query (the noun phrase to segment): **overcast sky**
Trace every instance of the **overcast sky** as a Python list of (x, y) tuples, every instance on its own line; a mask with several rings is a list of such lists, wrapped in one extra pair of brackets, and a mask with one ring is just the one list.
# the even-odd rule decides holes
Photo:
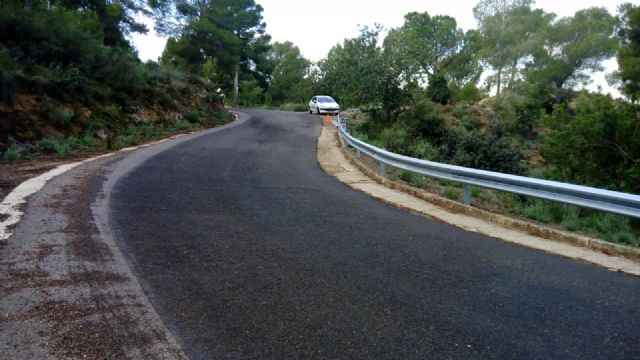
[[(267, 31), (272, 37), (273, 41), (291, 41), (300, 48), (304, 56), (313, 61), (317, 61), (325, 57), (331, 48), (345, 39), (357, 36), (361, 25), (372, 25), (377, 22), (387, 29), (402, 25), (405, 14), (412, 11), (427, 12), (431, 15), (448, 15), (454, 17), (461, 28), (465, 30), (476, 28), (472, 10), (479, 0), (395, 0), (391, 1), (351, 0), (326, 0), (316, 1), (294, 0), (255, 0), (264, 7), (263, 17), (267, 25)], [(618, 5), (628, 1), (606, 0), (537, 0), (533, 6), (556, 14), (560, 17), (572, 15), (578, 10), (594, 6), (606, 7), (612, 14), (616, 13)], [(151, 31), (146, 36), (134, 35), (133, 40), (142, 60), (157, 60), (164, 48), (165, 40), (155, 36), (155, 32)], [(606, 87), (603, 74), (599, 74), (593, 78), (597, 83)], [(609, 72), (617, 66), (614, 59), (606, 63)], [(639, 5), (640, 0), (629, 1)]]

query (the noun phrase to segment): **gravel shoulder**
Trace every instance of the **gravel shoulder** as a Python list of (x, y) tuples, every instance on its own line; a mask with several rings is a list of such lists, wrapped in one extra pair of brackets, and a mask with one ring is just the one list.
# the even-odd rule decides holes
[(30, 197), (24, 218), (16, 227), (13, 235), (0, 252), (0, 351), (8, 358), (16, 359), (73, 358), (101, 359), (106, 358), (142, 358), (175, 359), (185, 358), (179, 346), (158, 318), (114, 242), (101, 236), (98, 224), (94, 223), (92, 205), (95, 198), (104, 197), (100, 187), (108, 171), (125, 156), (121, 155), (95, 161), (74, 169), (53, 179), (39, 192)]

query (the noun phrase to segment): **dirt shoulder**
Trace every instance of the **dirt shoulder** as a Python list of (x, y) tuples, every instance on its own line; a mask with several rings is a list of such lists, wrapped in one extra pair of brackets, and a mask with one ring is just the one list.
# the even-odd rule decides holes
[(87, 163), (53, 179), (40, 191), (30, 197), (24, 217), (16, 227), (13, 235), (0, 252), (0, 352), (8, 358), (80, 358), (95, 359), (118, 358), (149, 358), (172, 359), (185, 357), (177, 343), (163, 325), (142, 291), (134, 276), (113, 242), (102, 238), (93, 220), (92, 201), (101, 196), (101, 185), (109, 168), (125, 156), (121, 154)]
[(340, 141), (336, 129), (332, 126), (325, 126), (318, 141), (318, 160), (321, 167), (328, 174), (357, 190), (400, 208), (471, 231), (509, 242), (601, 266), (614, 271), (619, 271), (640, 276), (640, 258), (637, 251), (623, 246), (606, 244), (595, 239), (570, 234), (535, 224), (509, 218), (466, 206), (431, 194), (417, 193), (408, 188), (400, 190), (398, 185), (383, 179), (379, 179), (347, 154)]
[(63, 164), (79, 161), (90, 157), (96, 154), (80, 154), (70, 157), (61, 158), (53, 156), (39, 157), (41, 158), (20, 160), (12, 163), (8, 162), (0, 161), (0, 199), (4, 199), (13, 189), (26, 180), (42, 174)]

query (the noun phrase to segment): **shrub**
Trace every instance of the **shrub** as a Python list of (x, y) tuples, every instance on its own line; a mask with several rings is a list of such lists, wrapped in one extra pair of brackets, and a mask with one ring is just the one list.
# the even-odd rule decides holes
[(446, 187), (444, 190), (444, 196), (450, 200), (459, 201), (461, 200), (461, 193), (459, 189), (451, 187)]
[(10, 145), (5, 151), (2, 156), (2, 159), (6, 161), (11, 162), (15, 161), (20, 158), (21, 154), (21, 152), (19, 148), (14, 144)]
[(417, 102), (414, 107), (409, 110), (402, 113), (398, 119), (407, 129), (411, 129), (411, 135), (414, 137), (420, 137), (431, 141), (437, 144), (441, 142), (447, 133), (447, 129), (444, 117), (440, 114), (431, 101), (427, 100)]
[(425, 181), (423, 177), (420, 175), (416, 174), (412, 172), (403, 170), (399, 175), (400, 179), (412, 185), (417, 187), (421, 187), (425, 185)]
[(638, 108), (632, 104), (615, 100), (608, 96), (597, 94), (583, 94), (576, 103), (575, 111), (563, 105), (557, 106), (552, 115), (543, 117), (549, 129), (546, 142), (541, 149), (541, 153), (546, 161), (553, 166), (548, 176), (559, 180), (635, 193), (640, 193), (640, 132)]
[(178, 121), (174, 124), (173, 129), (177, 131), (185, 131), (190, 130), (194, 128), (194, 125), (190, 122), (185, 120), (181, 120), (179, 121)]
[(382, 142), (385, 149), (392, 152), (404, 155), (410, 155), (409, 149), (411, 142), (411, 137), (409, 133), (403, 126), (393, 127), (384, 129), (380, 135), (380, 139)]
[(451, 92), (451, 97), (454, 102), (466, 102), (472, 104), (476, 103), (484, 98), (487, 94), (480, 89), (473, 83), (468, 83), (461, 87), (455, 86), (450, 86)]
[(526, 169), (524, 162), (524, 154), (514, 147), (508, 139), (501, 134), (499, 130), (491, 129), (486, 132), (473, 131), (469, 132), (459, 130), (450, 132), (445, 146), (441, 147), (440, 155), (442, 159), (457, 165), (473, 168), (521, 175), (525, 173)]
[(184, 119), (189, 122), (193, 124), (199, 124), (203, 122), (203, 114), (199, 111), (193, 111), (184, 115)]
[(433, 160), (437, 158), (438, 149), (432, 145), (429, 141), (419, 138), (414, 140), (411, 144), (409, 148), (409, 152), (410, 156), (423, 159), (429, 160)]
[(429, 83), (427, 89), (427, 95), (432, 101), (437, 102), (443, 104), (448, 104), (451, 100), (451, 92), (448, 86), (446, 78), (442, 75), (439, 74), (435, 75), (429, 76)]
[[(89, 149), (94, 142), (92, 137), (90, 141), (86, 135), (83, 139), (74, 136), (68, 137), (54, 136), (56, 137), (47, 137), (37, 141), (35, 145), (37, 150), (47, 153), (54, 153), (61, 157), (67, 156), (76, 151)], [(91, 143), (85, 144), (85, 139)]]

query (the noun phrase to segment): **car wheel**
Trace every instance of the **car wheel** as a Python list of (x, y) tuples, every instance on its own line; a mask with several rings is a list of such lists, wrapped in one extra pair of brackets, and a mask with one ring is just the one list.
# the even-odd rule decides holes
[(313, 112), (310, 106), (308, 110), (309, 114), (312, 114)]
[(318, 106), (316, 109), (318, 115), (322, 115), (321, 114)]

